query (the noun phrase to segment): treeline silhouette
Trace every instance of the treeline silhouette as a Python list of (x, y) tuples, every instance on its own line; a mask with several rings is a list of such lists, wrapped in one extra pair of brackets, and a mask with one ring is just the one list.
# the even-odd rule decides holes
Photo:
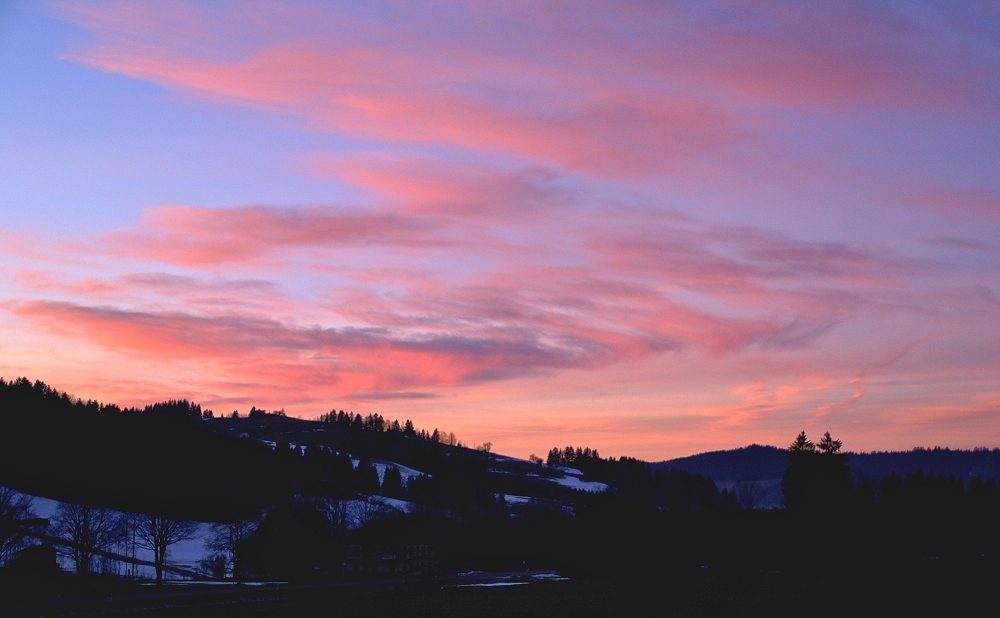
[(1000, 486), (995, 480), (976, 477), (966, 481), (952, 475), (914, 472), (904, 476), (894, 473), (878, 479), (864, 478), (855, 482), (848, 473), (850, 455), (842, 454), (840, 441), (832, 440), (829, 433), (815, 446), (803, 431), (788, 449), (789, 464), (782, 480), (782, 489), (789, 522), (800, 528), (822, 528), (839, 549), (838, 555), (865, 556), (867, 560), (913, 563), (932, 561), (947, 563), (987, 560), (993, 565), (1000, 550), (1000, 532), (994, 524), (1000, 514)]
[(0, 378), (0, 426), (6, 439), (0, 454), (0, 484), (68, 502), (97, 503), (124, 511), (161, 513), (191, 519), (225, 519), (264, 507), (295, 488), (288, 483), (294, 472), (265, 445), (214, 433), (203, 424), (201, 406), (184, 401), (172, 401), (135, 409), (75, 400), (41, 382), (22, 378), (7, 382)]
[[(460, 446), (449, 434), (417, 430), (412, 423), (334, 411), (313, 422), (253, 408), (248, 416), (216, 416), (183, 399), (130, 410), (75, 400), (37, 381), (0, 382), (0, 425), (13, 440), (0, 453), (0, 485), (63, 500), (151, 515), (218, 522), (228, 527), (224, 552), (206, 562), (204, 573), (299, 582), (397, 574), (346, 569), (357, 556), (398, 554), (433, 555), (434, 572), (554, 568), (570, 576), (610, 579), (629, 590), (647, 587), (666, 595), (700, 573), (781, 573), (864, 588), (885, 584), (887, 591), (906, 582), (945, 582), (960, 575), (976, 585), (996, 575), (1000, 548), (1000, 488), (994, 480), (917, 472), (862, 478), (853, 474), (842, 444), (828, 434), (815, 444), (802, 432), (784, 452), (783, 509), (755, 509), (708, 478), (677, 469), (665, 470), (631, 457), (602, 457), (595, 449), (569, 446), (550, 450), (544, 463), (537, 456), (526, 462)], [(599, 488), (604, 482), (606, 491), (576, 491), (573, 486)]]
[(415, 429), (414, 424), (408, 419), (401, 425), (398, 420), (388, 421), (378, 414), (371, 414), (364, 416), (341, 410), (339, 412), (333, 411), (320, 416), (319, 420), (328, 426), (333, 426), (350, 429), (356, 431), (366, 431), (380, 433), (400, 434), (404, 436), (434, 442), (439, 442), (453, 446), (464, 446), (456, 438), (454, 433), (447, 433), (441, 432), (436, 428), (431, 432)]

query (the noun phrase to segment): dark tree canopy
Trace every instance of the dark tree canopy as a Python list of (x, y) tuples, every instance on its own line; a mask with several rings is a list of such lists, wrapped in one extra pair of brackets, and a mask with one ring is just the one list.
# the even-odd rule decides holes
[(284, 493), (297, 489), (287, 480), (296, 478), (292, 464), (279, 459), (265, 444), (213, 433), (199, 405), (182, 400), (123, 410), (117, 406), (75, 400), (41, 382), (21, 378), (10, 382), (0, 379), (0, 426), (7, 436), (34, 436), (30, 439), (8, 440), (0, 451), (0, 484), (72, 503), (97, 502), (122, 511), (163, 513), (185, 518), (225, 519), (260, 509)]
[(833, 513), (843, 508), (851, 489), (851, 484), (849, 478), (847, 457), (839, 452), (842, 445), (841, 441), (833, 439), (828, 431), (825, 435), (818, 452), (803, 430), (790, 446), (788, 452), (788, 466), (783, 477), (781, 485), (786, 508), (793, 511), (809, 510), (815, 512)]
[(387, 467), (383, 476), (381, 491), (383, 496), (394, 498), (402, 498), (405, 494), (405, 490), (403, 486), (401, 473), (395, 465)]

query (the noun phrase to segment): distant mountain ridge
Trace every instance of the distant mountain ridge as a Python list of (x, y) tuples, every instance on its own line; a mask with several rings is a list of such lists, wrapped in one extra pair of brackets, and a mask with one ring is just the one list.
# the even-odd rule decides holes
[[(931, 449), (919, 448), (908, 451), (857, 453), (847, 453), (852, 477), (878, 479), (892, 473), (903, 475), (921, 470), (925, 473), (946, 474), (966, 481), (975, 476), (1000, 481), (1000, 448), (964, 450), (935, 447)], [(654, 469), (686, 471), (708, 477), (721, 484), (750, 480), (781, 479), (787, 466), (787, 451), (778, 447), (754, 444), (736, 449), (710, 452), (651, 464)]]

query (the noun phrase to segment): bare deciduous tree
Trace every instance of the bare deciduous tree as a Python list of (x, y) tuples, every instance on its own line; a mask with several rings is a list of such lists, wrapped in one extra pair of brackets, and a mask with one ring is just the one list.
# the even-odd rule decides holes
[(207, 545), (209, 549), (223, 553), (226, 557), (233, 574), (233, 578), (238, 582), (242, 582), (244, 575), (243, 550), (245, 541), (259, 526), (259, 518), (251, 519), (238, 519), (228, 523), (214, 524), (212, 528), (213, 534)]
[(344, 499), (328, 497), (320, 499), (317, 504), (317, 508), (324, 516), (335, 534), (342, 535), (349, 530), (356, 529), (373, 520), (382, 518), (388, 515), (391, 509), (384, 504), (378, 496), (362, 495), (351, 499)]
[(30, 497), (5, 487), (0, 487), (0, 566), (4, 565), (29, 543), (28, 538), (25, 533), (27, 523), (36, 516), (32, 509), (32, 501)]
[(349, 500), (330, 497), (324, 497), (317, 500), (316, 508), (324, 516), (328, 523), (332, 532), (338, 536), (342, 536), (347, 529), (349, 524)]
[(192, 521), (176, 520), (154, 515), (134, 515), (134, 519), (137, 542), (139, 546), (152, 551), (154, 555), (154, 566), (157, 584), (163, 584), (163, 572), (167, 554), (171, 545), (192, 538), (197, 530), (197, 523)]
[(738, 481), (733, 488), (739, 505), (744, 509), (751, 510), (760, 507), (763, 503), (766, 490), (763, 484), (757, 479), (752, 477)]
[(78, 574), (90, 574), (92, 560), (98, 551), (106, 550), (120, 539), (123, 529), (121, 516), (118, 512), (103, 508), (84, 505), (62, 503), (57, 508), (53, 521), (53, 533), (67, 542), (68, 550)]
[(386, 517), (391, 510), (375, 496), (360, 496), (359, 498), (349, 501), (348, 507), (347, 518), (348, 527), (352, 529), (360, 528), (369, 522), (378, 519)]

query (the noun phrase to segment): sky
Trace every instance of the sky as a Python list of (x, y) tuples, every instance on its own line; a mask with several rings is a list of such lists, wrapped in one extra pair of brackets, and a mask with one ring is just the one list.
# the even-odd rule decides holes
[(571, 444), (654, 461), (754, 443), (786, 445), (803, 429), (816, 438), (828, 430), (851, 451), (1000, 445), (1000, 6), (968, 2), (174, 2), (0, 2), (0, 376), (39, 379), (81, 398), (132, 405), (186, 397), (222, 414), (255, 406), (309, 419), (333, 409), (398, 418), (521, 458)]

